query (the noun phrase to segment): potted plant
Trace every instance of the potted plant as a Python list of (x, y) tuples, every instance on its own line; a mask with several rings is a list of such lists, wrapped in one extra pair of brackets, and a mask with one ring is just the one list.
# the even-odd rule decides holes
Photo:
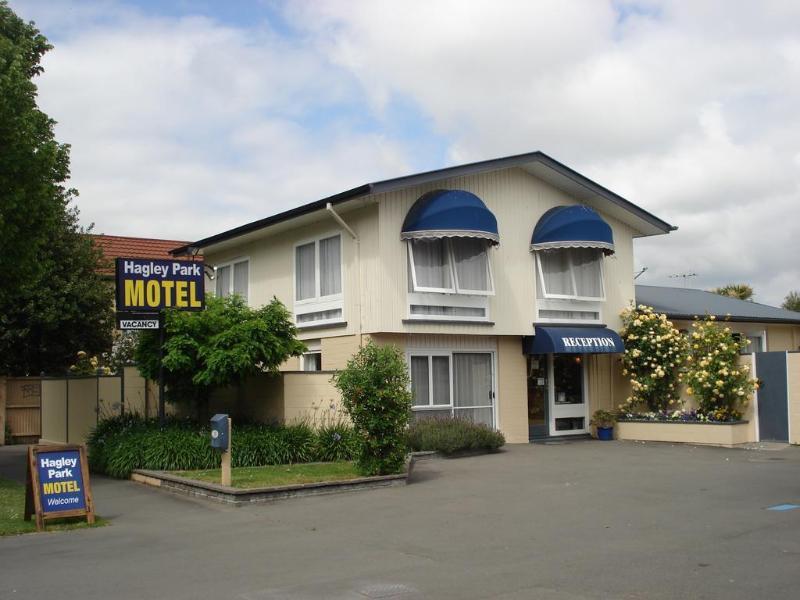
[(601, 409), (594, 412), (590, 424), (595, 426), (597, 431), (597, 439), (602, 440), (613, 440), (613, 428), (617, 418), (615, 413)]

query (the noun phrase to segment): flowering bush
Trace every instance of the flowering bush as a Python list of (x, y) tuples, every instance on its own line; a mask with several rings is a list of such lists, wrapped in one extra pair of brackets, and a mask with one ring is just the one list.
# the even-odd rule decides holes
[(621, 412), (618, 416), (618, 420), (623, 421), (649, 421), (660, 422), (667, 421), (672, 422), (705, 423), (734, 422), (740, 419), (729, 416), (726, 418), (716, 418), (723, 415), (705, 414), (693, 409), (691, 410), (679, 410), (655, 412)]
[(621, 335), (625, 343), (625, 352), (623, 356), (623, 375), (630, 376), (632, 395), (621, 408), (626, 411), (635, 406), (645, 406), (652, 411), (666, 411), (679, 405), (680, 401), (681, 368), (687, 358), (687, 346), (685, 338), (664, 315), (655, 313), (651, 307), (640, 305), (638, 307), (632, 306), (621, 313), (623, 327)]
[(718, 421), (740, 420), (749, 398), (757, 386), (756, 381), (750, 377), (748, 365), (739, 365), (739, 355), (750, 341), (734, 339), (731, 328), (718, 324), (713, 315), (694, 323), (690, 337), (690, 354), (688, 358), (686, 375), (687, 393), (697, 400), (699, 413)]
[(70, 374), (80, 376), (92, 376), (100, 374), (107, 375), (111, 373), (111, 369), (105, 366), (100, 366), (100, 361), (97, 356), (90, 356), (84, 351), (79, 351), (76, 355), (76, 362), (69, 367)]

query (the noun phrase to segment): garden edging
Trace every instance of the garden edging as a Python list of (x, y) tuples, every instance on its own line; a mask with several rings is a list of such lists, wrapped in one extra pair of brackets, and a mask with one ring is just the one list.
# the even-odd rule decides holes
[(240, 506), (302, 496), (311, 496), (354, 491), (365, 489), (406, 485), (413, 470), (414, 458), (407, 460), (405, 472), (399, 474), (367, 477), (347, 480), (286, 485), (246, 489), (232, 487), (190, 479), (163, 471), (137, 469), (132, 472), (130, 479), (135, 482), (159, 488), (169, 492)]

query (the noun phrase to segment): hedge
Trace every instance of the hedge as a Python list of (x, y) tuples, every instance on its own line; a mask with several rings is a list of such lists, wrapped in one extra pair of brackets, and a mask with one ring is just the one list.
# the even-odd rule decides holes
[[(169, 470), (190, 470), (215, 468), (219, 466), (219, 453), (210, 447), (210, 432), (207, 425), (187, 420), (169, 419), (162, 429), (156, 419), (147, 419), (134, 415), (125, 415), (102, 420), (91, 434), (87, 442), (90, 468), (95, 472), (118, 478), (127, 478), (134, 469)], [(244, 467), (321, 461), (354, 460), (358, 441), (351, 427), (343, 423), (329, 425), (316, 429), (305, 423), (287, 425), (247, 423), (234, 423), (232, 435), (232, 467)]]
[(446, 455), (472, 451), (496, 451), (506, 443), (503, 434), (483, 424), (477, 424), (465, 419), (453, 418), (429, 418), (415, 420), (410, 426), (407, 433), (409, 447), (414, 451), (436, 451)]

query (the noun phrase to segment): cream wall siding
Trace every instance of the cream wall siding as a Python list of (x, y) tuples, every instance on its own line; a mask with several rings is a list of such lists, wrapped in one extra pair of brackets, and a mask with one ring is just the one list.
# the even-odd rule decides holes
[(498, 352), (497, 395), (498, 428), (502, 431), (508, 443), (525, 443), (529, 442), (528, 417), (527, 374), (526, 356), (522, 354), (520, 336), (504, 336), (498, 338), (497, 347)]
[(766, 327), (767, 333), (767, 347), (768, 351), (794, 351), (798, 350), (797, 341), (797, 337), (798, 327), (789, 325), (770, 325)]
[[(379, 198), (379, 260), (370, 263), (367, 273), (370, 290), (375, 292), (365, 302), (364, 326), (366, 331), (393, 331), (464, 334), (518, 335), (532, 333), (536, 312), (534, 260), (529, 248), (532, 231), (544, 211), (556, 206), (576, 203), (560, 191), (520, 169), (508, 169), (499, 171), (456, 178), (385, 194)], [(402, 324), (407, 317), (408, 268), (406, 244), (399, 239), (402, 224), (410, 207), (423, 193), (438, 188), (451, 188), (471, 191), (480, 197), (497, 218), (501, 243), (490, 252), (495, 282), (495, 296), (490, 297), (490, 318), (496, 325)], [(633, 232), (629, 227), (603, 214), (613, 231), (617, 253), (604, 260), (607, 299), (603, 311), (603, 320), (613, 328), (620, 328), (619, 312), (632, 301), (634, 295), (633, 278)]]
[[(294, 247), (298, 244), (324, 236), (339, 233), (342, 237), (342, 278), (345, 327), (334, 327), (306, 330), (300, 329), (299, 339), (313, 339), (334, 335), (352, 334), (358, 331), (361, 309), (359, 302), (361, 278), (358, 273), (365, 271), (365, 263), (373, 262), (376, 251), (375, 222), (377, 218), (377, 207), (373, 205), (342, 213), (342, 217), (359, 236), (360, 243), (356, 242), (331, 216), (323, 212), (319, 215), (319, 221), (220, 252), (208, 252), (205, 256), (206, 263), (211, 266), (245, 257), (249, 257), (249, 305), (259, 307), (269, 302), (274, 296), (284, 303), (290, 311), (294, 311)], [(285, 367), (290, 368), (297, 361), (290, 361)], [(209, 290), (214, 291), (212, 281)]]
[(789, 394), (789, 412), (790, 442), (793, 444), (800, 444), (800, 353), (790, 352), (787, 356), (789, 382), (788, 380)]
[(322, 367), (323, 370), (336, 370), (345, 368), (350, 358), (360, 349), (360, 344), (361, 336), (357, 335), (349, 336), (329, 337), (321, 339)]

